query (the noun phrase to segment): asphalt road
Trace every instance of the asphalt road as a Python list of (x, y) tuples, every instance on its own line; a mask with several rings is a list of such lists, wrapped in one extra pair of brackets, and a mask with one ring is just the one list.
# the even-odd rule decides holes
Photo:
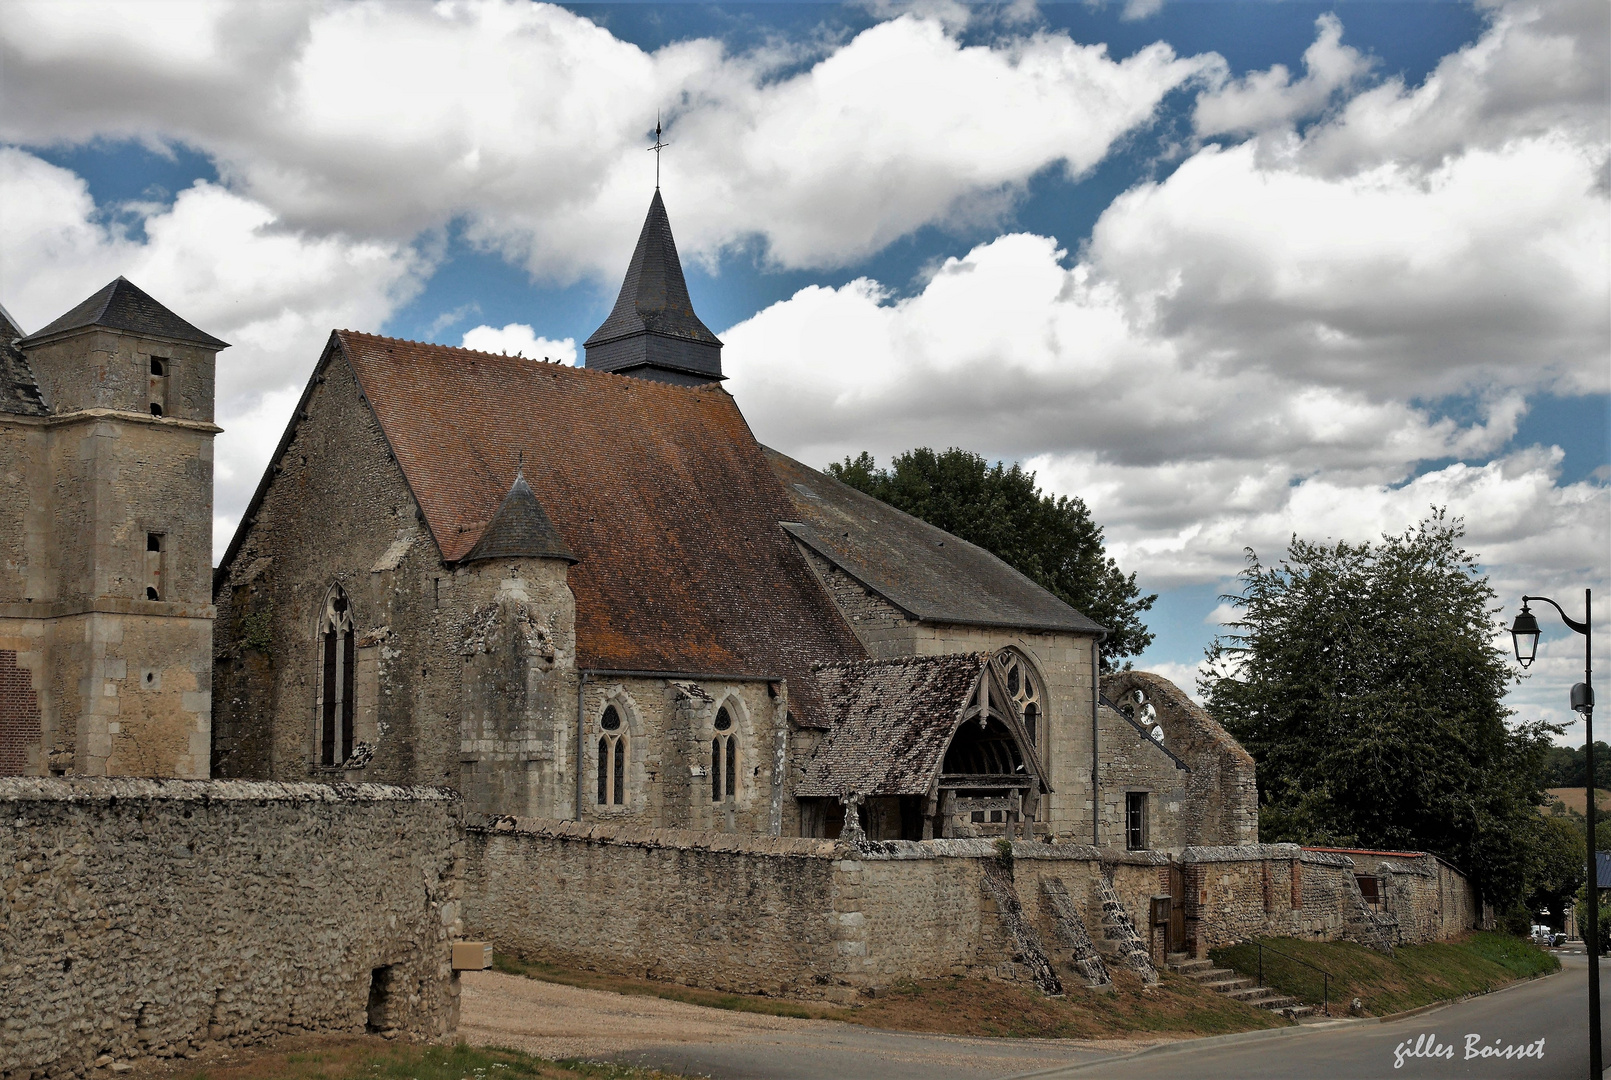
[[(613, 1060), (724, 1080), (992, 1080), (1016, 1077), (1056, 1080), (1183, 1078), (1194, 1080), (1371, 1080), (1375, 1078), (1581, 1078), (1587, 1074), (1587, 959), (1582, 953), (1562, 955), (1563, 973), (1391, 1023), (1343, 1022), (1219, 1040), (1192, 1040), (1119, 1057), (1084, 1045), (1027, 1040), (959, 1039), (885, 1032), (842, 1025), (811, 1025), (812, 1030), (757, 1032), (736, 1040), (639, 1047), (610, 1056)], [(1477, 1048), (1536, 1046), (1542, 1038), (1541, 1057), (1466, 1057), (1468, 1039)], [(1428, 1045), (1439, 1047), (1442, 1056), (1426, 1056)], [(1606, 967), (1606, 989), (1611, 992), (1611, 964)]]
[[(1301, 1028), (1263, 1039), (1236, 1038), (1170, 1047), (1080, 1067), (1055, 1069), (1035, 1074), (1038, 1080), (1096, 1080), (1110, 1076), (1134, 1080), (1187, 1077), (1197, 1080), (1307, 1080), (1373, 1080), (1377, 1078), (1583, 1078), (1588, 1072), (1587, 957), (1582, 952), (1562, 954), (1563, 971), (1559, 974), (1390, 1023), (1348, 1023)], [(1468, 1045), (1480, 1048), (1537, 1046), (1542, 1055), (1523, 1058), (1467, 1056)], [(1603, 1025), (1611, 1025), (1611, 1009), (1602, 1008)], [(1438, 1057), (1425, 1053), (1434, 1044), (1442, 1052)], [(1611, 976), (1611, 964), (1601, 974)]]

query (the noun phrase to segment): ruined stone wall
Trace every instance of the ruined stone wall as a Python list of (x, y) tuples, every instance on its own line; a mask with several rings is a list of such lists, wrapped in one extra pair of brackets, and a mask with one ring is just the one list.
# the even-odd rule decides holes
[(457, 987), (450, 968), (450, 942), (458, 936), (463, 844), (458, 800), (441, 790), (209, 781), (0, 778), (0, 1013), (0, 1076), (82, 1073), (101, 1057), (182, 1056), (210, 1042), (251, 1043), (285, 1032), (361, 1032), (368, 1026), (419, 1038), (440, 1037), (456, 1025)]
[(1447, 939), (1478, 927), (1480, 922), (1480, 904), (1470, 881), (1454, 867), (1433, 855), (1416, 852), (1393, 853), (1369, 851), (1347, 851), (1346, 856), (1352, 861), (1355, 874), (1377, 876), (1382, 911), (1396, 922), (1399, 941), (1406, 943), (1420, 943)]
[[(568, 822), (489, 819), (470, 826), (465, 918), (471, 933), (486, 937), (501, 951), (525, 957), (729, 990), (850, 1000), (863, 990), (899, 981), (956, 975), (1021, 980), (1030, 977), (999, 902), (984, 885), (985, 870), (1002, 866), (996, 840), (850, 842)], [(1146, 902), (1158, 890), (1161, 856), (1143, 855), (1105, 864), (1093, 847), (1019, 841), (1012, 845), (1011, 871), (1028, 926), (1044, 942), (1055, 942), (1053, 919), (1040, 900), (1040, 881), (1054, 877), (1064, 882), (1090, 926), (1102, 926), (1094, 876), (1110, 873), (1141, 927), (1146, 925)]]
[(1148, 672), (1129, 671), (1110, 674), (1102, 680), (1103, 694), (1120, 708), (1127, 706), (1163, 729), (1163, 745), (1186, 762), (1190, 770), (1182, 800), (1178, 847), (1257, 843), (1258, 820), (1256, 766), (1250, 754), (1173, 683)]
[(1114, 710), (1102, 706), (1098, 712), (1099, 817), (1094, 835), (1086, 838), (1111, 851), (1128, 849), (1127, 816), (1128, 795), (1133, 792), (1146, 795), (1145, 849), (1178, 852), (1191, 843), (1189, 788), (1193, 775), (1179, 757), (1158, 744), (1142, 730)]
[(1350, 939), (1373, 945), (1392, 944), (1392, 932), (1371, 917), (1355, 880), (1353, 863), (1346, 856), (1306, 850), (1290, 844), (1250, 845), (1187, 848), (1183, 854), (1187, 889), (1187, 936), (1195, 940), (1199, 956), (1211, 948), (1261, 937), (1283, 936), (1319, 940)]

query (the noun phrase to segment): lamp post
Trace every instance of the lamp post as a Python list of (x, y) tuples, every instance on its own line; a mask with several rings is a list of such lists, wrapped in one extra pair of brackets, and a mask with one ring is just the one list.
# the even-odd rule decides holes
[(1587, 923), (1585, 941), (1589, 955), (1590, 1073), (1592, 1080), (1601, 1080), (1603, 1075), (1601, 1043), (1598, 922), (1599, 904), (1596, 843), (1595, 768), (1592, 720), (1594, 698), (1592, 684), (1592, 591), (1585, 588), (1585, 619), (1581, 622), (1574, 620), (1552, 599), (1540, 596), (1524, 596), (1522, 609), (1511, 627), (1516, 657), (1523, 668), (1529, 667), (1535, 658), (1540, 632), (1537, 620), (1527, 607), (1530, 601), (1545, 602), (1554, 607), (1568, 627), (1585, 638), (1584, 681), (1571, 687), (1570, 707), (1583, 716), (1585, 723), (1587, 786), (1586, 821), (1588, 834), (1587, 875)]

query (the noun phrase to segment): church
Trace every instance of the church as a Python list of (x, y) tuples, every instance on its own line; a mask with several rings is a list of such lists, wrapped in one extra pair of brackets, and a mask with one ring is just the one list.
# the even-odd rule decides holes
[(915, 519), (759, 443), (723, 383), (722, 343), (695, 314), (661, 195), (656, 189), (613, 310), (585, 344), (585, 367), (333, 330), (207, 591), (205, 534), (211, 510), (212, 364), (224, 345), (121, 279), (31, 337), (9, 321), (1, 332), (0, 452), (7, 468), (7, 556), (0, 601), (0, 773), (219, 777), (454, 787), (472, 813), (757, 835), (892, 840), (1001, 835), (1066, 839), (1105, 848), (1173, 851), (1256, 838), (1253, 760), (1176, 688), (1153, 675), (1100, 672), (1102, 628), (984, 550)]

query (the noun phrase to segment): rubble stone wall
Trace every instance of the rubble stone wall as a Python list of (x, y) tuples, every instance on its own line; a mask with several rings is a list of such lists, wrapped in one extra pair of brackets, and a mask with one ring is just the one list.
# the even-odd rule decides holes
[[(895, 981), (962, 975), (1020, 981), (1030, 978), (1003, 922), (1000, 902), (985, 888), (985, 870), (1001, 868), (1000, 842), (987, 839), (861, 842), (504, 818), (471, 819), (464, 915), (470, 934), (490, 940), (499, 951), (522, 957), (732, 991), (846, 1000)], [(1021, 841), (1013, 843), (1012, 876), (1024, 919), (1043, 943), (1056, 947), (1054, 915), (1041, 901), (1043, 877), (1061, 879), (1089, 928), (1102, 926), (1095, 877), (1107, 869), (1127, 906), (1145, 925), (1146, 901), (1157, 889), (1164, 856), (1142, 852), (1103, 867), (1102, 854), (1090, 846)]]
[(1387, 853), (1351, 850), (1346, 856), (1353, 862), (1355, 874), (1378, 877), (1382, 911), (1397, 921), (1400, 940), (1409, 943), (1443, 940), (1478, 927), (1480, 923), (1480, 905), (1474, 885), (1454, 867), (1433, 855), (1419, 852)]
[(463, 843), (458, 799), (439, 789), (211, 781), (0, 778), (0, 1078), (83, 1073), (99, 1059), (187, 1055), (209, 1042), (252, 1043), (286, 1032), (363, 1032), (367, 1027), (417, 1038), (439, 1037), (457, 1026), (457, 985), (451, 973), (450, 943), (459, 936)]

